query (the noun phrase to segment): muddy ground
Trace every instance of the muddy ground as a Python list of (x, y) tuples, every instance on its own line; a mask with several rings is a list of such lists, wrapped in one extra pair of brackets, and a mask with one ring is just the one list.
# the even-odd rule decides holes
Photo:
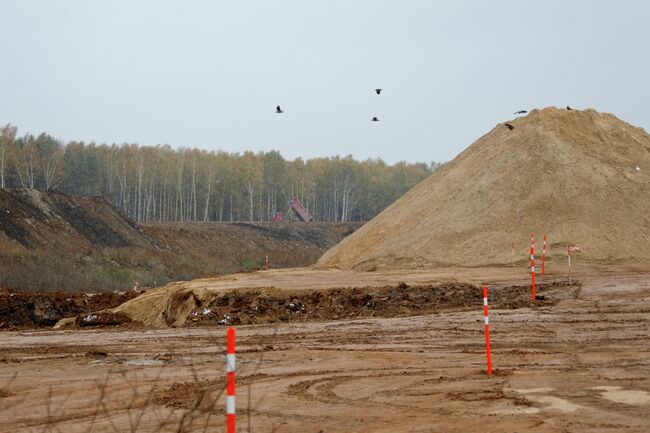
[[(512, 270), (482, 270), (486, 278), (501, 282), (490, 289), (494, 304), (490, 314), (495, 375), (486, 377), (482, 309), (480, 295), (421, 314), (402, 317), (376, 317), (238, 326), (238, 423), (240, 432), (527, 432), (650, 432), (650, 270), (607, 268), (580, 273), (580, 286), (562, 287), (562, 275), (552, 275), (547, 279), (559, 283), (539, 291), (545, 302), (502, 303), (515, 295), (522, 278), (512, 278)], [(224, 431), (224, 400), (223, 391), (225, 326), (207, 326), (172, 329), (114, 329), (0, 332), (0, 432), (131, 432)], [(457, 269), (458, 280), (477, 271)]]

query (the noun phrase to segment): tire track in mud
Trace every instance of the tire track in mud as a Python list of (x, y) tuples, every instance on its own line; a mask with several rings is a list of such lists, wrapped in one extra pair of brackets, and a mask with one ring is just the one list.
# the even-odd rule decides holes
[[(348, 409), (353, 408), (366, 409), (371, 408), (384, 412), (408, 412), (416, 416), (419, 411), (425, 409), (434, 409), (438, 415), (458, 415), (468, 412), (463, 408), (449, 409), (440, 406), (446, 401), (469, 402), (480, 401), (484, 403), (502, 400), (515, 404), (522, 404), (523, 399), (517, 395), (507, 396), (503, 389), (510, 373), (497, 371), (488, 387), (478, 387), (478, 389), (458, 391), (448, 386), (452, 384), (459, 389), (471, 387), (473, 382), (483, 381), (484, 375), (480, 370), (460, 376), (441, 376), (439, 370), (423, 369), (415, 369), (395, 372), (378, 373), (370, 373), (358, 375), (334, 375), (313, 379), (302, 380), (288, 386), (286, 393), (291, 396), (299, 398), (307, 402), (317, 402), (329, 405), (345, 405)], [(340, 388), (353, 389), (367, 389), (367, 380), (383, 382), (384, 386), (373, 392), (364, 392), (362, 396), (351, 398), (344, 397)]]
[[(307, 401), (315, 401), (332, 405), (341, 404), (358, 407), (374, 407), (385, 410), (400, 407), (404, 409), (414, 409), (410, 404), (403, 405), (397, 404), (393, 401), (384, 403), (379, 400), (384, 397), (392, 399), (416, 395), (437, 396), (438, 399), (467, 402), (478, 401), (507, 400), (516, 406), (531, 406), (530, 402), (520, 396), (508, 395), (502, 388), (485, 390), (469, 390), (450, 392), (419, 392), (405, 385), (406, 390), (398, 389), (377, 392), (369, 396), (356, 398), (346, 398), (337, 393), (338, 388), (368, 379), (376, 379), (391, 378), (398, 374), (416, 377), (436, 376), (440, 371), (414, 369), (401, 373), (379, 374), (373, 373), (358, 375), (334, 375), (313, 379), (306, 379), (288, 386), (286, 393)], [(541, 363), (504, 362), (503, 367), (507, 371), (533, 369), (537, 370), (573, 373), (577, 371), (589, 372), (613, 367), (628, 368), (635, 366), (644, 367), (649, 363), (637, 362), (619, 362), (614, 365), (608, 361), (589, 363), (575, 359), (575, 365), (545, 365)], [(556, 332), (551, 329), (540, 330), (542, 334), (540, 340), (523, 340), (518, 337), (517, 342), (507, 343), (513, 346), (510, 352), (517, 350), (522, 355), (551, 355), (564, 356), (571, 355), (564, 352), (561, 344), (554, 345), (540, 344), (549, 346), (549, 350), (539, 352), (540, 341), (555, 338)], [(586, 318), (582, 320), (567, 320), (558, 313), (558, 317), (546, 324), (545, 327), (554, 327), (566, 324), (579, 324), (588, 326), (593, 320)], [(367, 337), (373, 336), (373, 340), (381, 341), (390, 336), (389, 331), (379, 332), (368, 331), (354, 333), (362, 343), (368, 343)], [(312, 346), (321, 339), (311, 333), (311, 341), (302, 343), (300, 348), (310, 350), (328, 350), (332, 351), (349, 350), (351, 348), (317, 348)], [(634, 341), (634, 337), (613, 337), (607, 333), (597, 339), (610, 342), (627, 342)], [(471, 347), (477, 355), (482, 354), (482, 348), (479, 344), (467, 345), (463, 348), (454, 343), (457, 351), (467, 353), (467, 347)], [(400, 343), (408, 345), (416, 345), (426, 339), (422, 338), (400, 339)], [(615, 320), (614, 324), (620, 324), (622, 329), (632, 323), (638, 324), (638, 320)], [(410, 348), (391, 349), (396, 352), (414, 352)], [(521, 349), (532, 342), (536, 343), (533, 350)], [(503, 330), (510, 340), (513, 336), (510, 330)], [(436, 343), (440, 346), (451, 345), (449, 341)], [(443, 369), (453, 368), (453, 365), (438, 365)], [(460, 333), (472, 331), (472, 329), (463, 329)], [(360, 348), (359, 352), (374, 352)], [(322, 335), (326, 338), (328, 345), (327, 333), (323, 331)], [(409, 331), (400, 329), (400, 335)], [(447, 335), (447, 339), (453, 339), (454, 335)], [(453, 326), (444, 329), (459, 329)], [(601, 330), (590, 328), (597, 333)], [(638, 314), (638, 310), (630, 312)], [(450, 415), (455, 411), (447, 411)], [(465, 379), (455, 379), (460, 382)]]

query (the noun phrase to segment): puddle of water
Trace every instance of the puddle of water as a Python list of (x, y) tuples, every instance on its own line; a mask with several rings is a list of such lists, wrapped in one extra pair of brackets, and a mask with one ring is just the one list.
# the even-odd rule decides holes
[(622, 388), (623, 387), (617, 386), (595, 386), (597, 387), (593, 387), (590, 389), (599, 390), (609, 391), (612, 390), (618, 390)]
[(536, 411), (527, 412), (523, 411), (518, 413), (536, 413), (542, 410), (556, 410), (567, 413), (571, 413), (583, 408), (582, 406), (576, 405), (564, 399), (558, 397), (546, 395), (537, 395), (540, 394), (545, 394), (554, 391), (554, 388), (550, 387), (539, 387), (541, 388), (518, 389), (511, 389), (514, 391), (528, 396), (525, 398), (546, 406), (542, 408), (527, 408), (530, 409), (536, 409)]
[(625, 390), (618, 386), (599, 386), (591, 388), (593, 389), (603, 391), (600, 396), (616, 403), (620, 403), (630, 405), (641, 405), (650, 403), (650, 393), (640, 390)]
[(547, 393), (555, 390), (555, 389), (551, 387), (541, 387), (539, 388), (519, 389), (511, 389), (514, 391), (523, 394)]
[(125, 364), (129, 365), (140, 366), (154, 366), (163, 365), (164, 361), (163, 360), (153, 359), (133, 359), (125, 361)]
[(547, 406), (542, 409), (549, 409), (556, 410), (567, 413), (571, 413), (584, 408), (574, 404), (564, 399), (558, 397), (550, 396), (541, 396), (539, 397), (535, 397), (535, 401), (536, 400), (541, 403), (547, 405)]
[(530, 407), (513, 407), (515, 408), (504, 409), (498, 410), (494, 412), (495, 414), (506, 415), (532, 414), (540, 413), (540, 408)]

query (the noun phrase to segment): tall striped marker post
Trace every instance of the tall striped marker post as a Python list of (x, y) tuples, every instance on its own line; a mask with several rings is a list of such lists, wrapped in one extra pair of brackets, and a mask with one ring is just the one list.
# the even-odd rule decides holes
[(531, 260), (531, 275), (532, 289), (531, 287), (532, 293), (532, 300), (535, 301), (536, 297), (535, 273), (534, 247), (534, 234), (532, 234), (531, 237), (530, 262)]
[(571, 284), (571, 243), (570, 241), (567, 245), (566, 243), (566, 255), (569, 261), (569, 287)]
[(487, 373), (489, 377), (492, 373), (492, 367), (490, 347), (489, 321), (488, 308), (488, 290), (487, 286), (483, 286), (483, 303), (484, 317), (485, 329), (486, 347)]
[(235, 433), (235, 419), (236, 415), (235, 396), (235, 364), (236, 360), (235, 349), (235, 328), (229, 327), (227, 331), (226, 380), (227, 388), (226, 406), (227, 426), (227, 433)]
[(547, 236), (545, 233), (543, 239), (542, 255), (541, 274), (542, 277), (544, 277), (545, 273), (545, 262), (546, 246)]
[(267, 253), (265, 256), (265, 270), (268, 271), (269, 269), (269, 258)]

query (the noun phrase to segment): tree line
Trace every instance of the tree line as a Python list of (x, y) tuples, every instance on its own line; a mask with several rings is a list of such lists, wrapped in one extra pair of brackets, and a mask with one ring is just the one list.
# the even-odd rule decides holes
[(142, 146), (135, 144), (100, 144), (75, 141), (64, 143), (47, 134), (17, 136), (17, 127), (9, 125), (0, 128), (0, 188), (17, 187), (60, 191), (72, 194), (104, 197), (128, 216), (139, 221), (270, 221), (276, 212), (288, 213), (290, 197), (297, 196), (318, 221), (365, 221), (372, 218), (438, 167), (439, 163), (414, 163), (400, 162), (390, 166), (380, 159), (354, 160), (352, 156), (286, 160), (278, 151), (231, 153), (188, 148), (173, 149), (170, 145)]

